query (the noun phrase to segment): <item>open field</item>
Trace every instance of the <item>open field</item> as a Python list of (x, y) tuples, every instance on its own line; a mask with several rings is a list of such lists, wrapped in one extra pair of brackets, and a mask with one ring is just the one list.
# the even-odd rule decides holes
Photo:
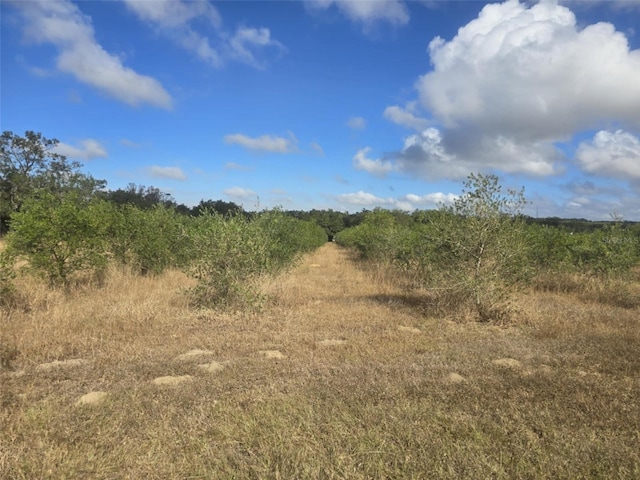
[(19, 278), (22, 308), (2, 313), (0, 337), (3, 368), (0, 374), (0, 479), (68, 478), (130, 479), (207, 478), (357, 479), (372, 478), (640, 478), (640, 309), (614, 307), (574, 296), (539, 292), (522, 295), (514, 325), (505, 328), (432, 316), (418, 294), (404, 289), (387, 277), (357, 268), (348, 252), (329, 243), (306, 257), (294, 270), (263, 286), (271, 301), (259, 313), (220, 313), (190, 308), (182, 291), (192, 280), (174, 271), (155, 277), (134, 276), (113, 269), (101, 289), (85, 288), (68, 297), (27, 278)]

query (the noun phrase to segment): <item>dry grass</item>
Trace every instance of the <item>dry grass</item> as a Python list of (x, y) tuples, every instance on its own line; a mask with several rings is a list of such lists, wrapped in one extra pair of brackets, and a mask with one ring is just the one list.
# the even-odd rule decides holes
[[(112, 270), (103, 289), (87, 288), (69, 296), (22, 277), (23, 307), (3, 316), (1, 338), (16, 347), (11, 371), (0, 372), (0, 478), (283, 478), (640, 478), (640, 316), (637, 308), (619, 308), (556, 293), (535, 293), (521, 296), (519, 325), (506, 328), (444, 319), (430, 313), (421, 298), (382, 274), (355, 269), (347, 252), (330, 243), (305, 259), (295, 270), (263, 286), (272, 300), (260, 313), (246, 314), (191, 310), (180, 292), (190, 281), (174, 271), (157, 278), (143, 278)], [(108, 393), (99, 403), (75, 405), (82, 396), (95, 390)], [(155, 377), (177, 376), (183, 381), (175, 385), (155, 385)], [(219, 362), (209, 371), (198, 366)]]

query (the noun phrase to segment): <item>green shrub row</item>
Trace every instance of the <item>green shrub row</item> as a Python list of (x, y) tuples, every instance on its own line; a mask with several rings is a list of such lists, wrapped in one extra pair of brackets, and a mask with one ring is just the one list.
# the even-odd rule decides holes
[(207, 212), (197, 217), (184, 216), (162, 205), (143, 210), (131, 205), (120, 206), (95, 198), (88, 199), (76, 194), (57, 196), (47, 191), (26, 200), (22, 208), (11, 216), (11, 231), (7, 237), (7, 250), (0, 265), (0, 288), (8, 292), (11, 287), (11, 269), (16, 259), (26, 260), (27, 268), (47, 279), (51, 284), (69, 287), (75, 283), (101, 279), (108, 264), (122, 265), (140, 274), (158, 274), (168, 268), (179, 268), (199, 279), (198, 287), (191, 292), (200, 305), (218, 305), (238, 302), (241, 298), (255, 296), (255, 280), (264, 275), (277, 273), (293, 263), (300, 254), (318, 247), (328, 239), (324, 230), (315, 223), (294, 219), (277, 210), (265, 211), (250, 216), (242, 215), (228, 216)]
[(613, 223), (602, 229), (575, 234), (565, 229), (527, 223), (519, 212), (526, 203), (523, 191), (503, 191), (496, 176), (471, 175), (465, 183), (464, 191), (453, 204), (434, 211), (404, 216), (413, 222), (399, 221), (400, 216), (388, 211), (376, 210), (368, 214), (360, 225), (342, 231), (336, 237), (337, 242), (358, 251), (362, 259), (377, 263), (386, 263), (414, 274), (432, 293), (432, 299), (437, 304), (469, 306), (481, 320), (501, 320), (509, 316), (510, 302), (514, 293), (538, 276), (583, 275), (604, 282), (625, 278), (640, 261), (640, 231)]

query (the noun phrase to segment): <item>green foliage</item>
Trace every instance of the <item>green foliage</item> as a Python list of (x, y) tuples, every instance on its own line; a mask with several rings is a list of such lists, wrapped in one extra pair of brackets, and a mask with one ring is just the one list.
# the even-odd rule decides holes
[(637, 236), (633, 229), (623, 227), (617, 223), (610, 223), (605, 226), (595, 230), (576, 233), (567, 231), (566, 229), (543, 226), (529, 226), (529, 240), (531, 245), (532, 263), (538, 272), (545, 273), (569, 273), (585, 275), (603, 280), (617, 278), (622, 278), (629, 274), (633, 266), (638, 264), (640, 259)]
[(407, 252), (410, 247), (410, 226), (398, 222), (398, 213), (376, 208), (372, 212), (368, 212), (360, 224), (354, 227), (339, 232), (336, 236), (336, 240), (339, 244), (356, 249), (360, 254), (362, 259), (379, 263), (391, 263), (401, 258), (406, 258)]
[(171, 208), (158, 205), (150, 209), (144, 210), (132, 205), (124, 205), (120, 207), (112, 207), (108, 227), (108, 237), (111, 253), (119, 263), (133, 267), (136, 271), (142, 274), (158, 274), (170, 267), (180, 267), (188, 263), (191, 252), (191, 246), (189, 237), (186, 232), (189, 219), (178, 214)]
[(264, 211), (252, 219), (238, 215), (225, 217), (214, 212), (210, 212), (195, 218), (190, 230), (190, 235), (194, 251), (193, 261), (187, 271), (200, 282), (191, 292), (197, 304), (205, 306), (240, 307), (249, 307), (257, 305), (260, 300), (257, 289), (257, 280), (266, 275), (272, 275), (291, 265), (301, 252), (316, 248), (326, 241), (326, 237), (320, 228), (307, 222), (298, 221), (277, 211)]
[(75, 276), (82, 273), (88, 273), (94, 276), (102, 272), (107, 263), (106, 238), (106, 225), (109, 218), (109, 208), (105, 202), (97, 200), (86, 200), (77, 194), (70, 194), (60, 197), (48, 192), (43, 192), (37, 197), (33, 197), (25, 201), (20, 211), (12, 215), (12, 229), (7, 239), (10, 252), (26, 258), (31, 269), (43, 275), (53, 284), (68, 285)]
[(7, 223), (12, 214), (19, 211), (24, 203), (38, 192), (43, 191), (60, 196), (70, 191), (75, 191), (77, 195), (89, 198), (104, 186), (105, 182), (96, 180), (89, 176), (79, 172), (80, 164), (76, 162), (68, 162), (65, 156), (55, 153), (55, 148), (59, 142), (55, 139), (48, 139), (39, 134), (28, 130), (23, 138), (9, 131), (5, 131), (0, 137), (0, 219), (1, 223)]
[(452, 206), (442, 206), (438, 213), (429, 218), (432, 268), (426, 281), (433, 288), (444, 289), (463, 301), (471, 302), (480, 320), (500, 320), (508, 314), (509, 300), (514, 291), (525, 283), (530, 272), (528, 265), (528, 248), (525, 222), (517, 215), (526, 203), (523, 191), (508, 190), (504, 194), (497, 177), (471, 174), (465, 183), (462, 195), (457, 198)]
[(222, 215), (237, 215), (245, 213), (242, 207), (233, 202), (226, 202), (222, 200), (201, 200), (198, 205), (193, 208), (190, 213), (194, 216), (198, 216), (207, 212), (215, 212)]
[(103, 198), (108, 201), (121, 206), (128, 205), (137, 207), (141, 209), (150, 209), (159, 206), (172, 207), (176, 205), (171, 195), (163, 192), (159, 189), (152, 186), (148, 187), (131, 183), (124, 189), (111, 190), (103, 193)]

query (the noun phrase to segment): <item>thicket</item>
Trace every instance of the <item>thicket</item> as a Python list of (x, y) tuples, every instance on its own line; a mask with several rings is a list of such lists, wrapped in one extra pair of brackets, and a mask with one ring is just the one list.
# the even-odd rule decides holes
[(584, 289), (590, 285), (604, 295), (614, 295), (617, 301), (629, 305), (637, 305), (623, 283), (640, 262), (640, 230), (619, 222), (609, 222), (603, 228), (574, 232), (566, 228), (549, 226), (531, 222), (520, 214), (526, 202), (524, 191), (504, 190), (496, 176), (470, 175), (464, 185), (463, 192), (452, 205), (441, 205), (438, 210), (401, 215), (397, 212), (378, 210), (369, 213), (360, 225), (342, 231), (335, 238), (340, 244), (355, 249), (363, 260), (396, 268), (408, 274), (429, 291), (429, 299), (437, 310), (455, 311), (465, 307), (482, 321), (506, 321), (511, 315), (513, 294), (527, 286), (556, 289)]

